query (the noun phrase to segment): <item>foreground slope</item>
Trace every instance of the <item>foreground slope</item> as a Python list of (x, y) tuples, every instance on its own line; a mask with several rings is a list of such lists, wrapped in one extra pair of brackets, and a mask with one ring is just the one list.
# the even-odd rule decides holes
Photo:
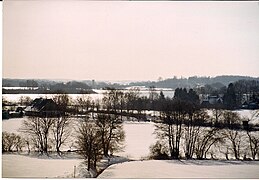
[(151, 160), (147, 161), (137, 161), (127, 162), (119, 164), (113, 165), (106, 169), (98, 178), (161, 178), (259, 178), (259, 162), (226, 161), (200, 160), (176, 161), (178, 160)]
[(49, 177), (47, 178), (68, 177), (73, 177), (74, 166), (78, 167), (79, 165), (83, 160), (81, 159), (42, 159), (25, 156), (21, 155), (5, 154), (3, 155), (2, 156), (2, 177), (5, 178), (44, 178)]

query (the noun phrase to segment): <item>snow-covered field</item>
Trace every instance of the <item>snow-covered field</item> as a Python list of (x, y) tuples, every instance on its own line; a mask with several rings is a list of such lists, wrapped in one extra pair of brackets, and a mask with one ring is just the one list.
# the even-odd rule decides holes
[(148, 156), (149, 154), (149, 147), (150, 145), (155, 143), (155, 136), (153, 133), (155, 128), (154, 123), (146, 122), (125, 122), (123, 126), (124, 130), (126, 134), (125, 142), (125, 147), (124, 152), (116, 153), (116, 155), (122, 156), (126, 157), (130, 159), (137, 160)]
[[(259, 124), (259, 116), (257, 116), (251, 117), (255, 114), (256, 110), (237, 110), (233, 112), (237, 112), (240, 116), (242, 118), (247, 118), (249, 119), (251, 124)], [(258, 110), (257, 111), (258, 113)]]
[[(252, 117), (255, 113), (257, 111), (258, 113), (258, 110), (250, 110), (241, 109), (239, 110), (232, 111), (238, 113), (241, 118), (249, 119), (251, 121), (248, 123), (255, 124), (259, 124), (259, 116), (256, 116)], [(212, 114), (212, 110), (207, 110), (208, 113), (211, 117), (213, 113)]]
[[(4, 154), (2, 157), (2, 167), (3, 177), (38, 177), (42, 178), (49, 177), (47, 178), (60, 177), (72, 177), (73, 173), (73, 167), (76, 165), (78, 168), (78, 164), (84, 160), (80, 159), (43, 159), (39, 159), (39, 158), (20, 155), (16, 155)], [(126, 141), (124, 152), (116, 153), (114, 154), (136, 160), (148, 156), (149, 152), (149, 147), (155, 140), (155, 136), (152, 134), (154, 130), (154, 123), (136, 122), (126, 122), (123, 127), (126, 133)], [(12, 133), (21, 133), (18, 131), (21, 126), (22, 122), (26, 117), (22, 118), (17, 118), (5, 120), (2, 121), (2, 130)], [(81, 177), (80, 173), (78, 176)]]
[[(154, 123), (148, 122), (124, 122), (124, 128), (126, 135), (125, 147), (124, 152), (116, 153), (115, 155), (123, 156), (136, 161), (126, 162), (118, 164), (112, 165), (101, 174), (98, 178), (259, 178), (259, 161), (251, 161), (247, 162), (237, 161), (197, 161), (199, 160), (191, 161), (158, 161), (153, 160), (147, 161), (138, 161), (141, 159), (149, 155), (149, 146), (155, 142), (154, 128)], [(62, 159), (42, 159), (20, 155), (12, 155), (4, 154), (2, 157), (2, 169), (3, 177), (36, 177), (43, 178), (47, 177), (51, 178), (58, 177), (73, 177), (73, 170), (74, 166), (78, 167), (83, 160), (78, 158)], [(24, 118), (18, 118), (16, 119), (2, 120), (2, 130), (10, 132), (19, 133), (17, 132), (21, 125)], [(244, 110), (241, 115), (250, 115), (250, 111)], [(79, 173), (78, 177), (82, 177)]]
[(19, 133), (18, 130), (19, 132), (19, 127), (20, 129), (23, 121), (26, 117), (24, 118), (13, 118), (6, 120), (2, 120), (2, 131), (6, 131), (10, 133)]
[[(124, 150), (123, 152), (115, 153), (115, 155), (123, 156), (132, 159), (137, 160), (135, 159), (140, 159), (149, 155), (149, 146), (154, 143), (155, 143), (155, 135), (153, 134), (154, 130), (154, 123), (148, 122), (125, 122), (123, 126), (124, 129), (126, 134), (125, 141)], [(19, 134), (19, 128), (21, 127), (22, 123), (27, 117), (23, 117), (25, 118), (14, 118), (2, 121), (2, 130), (11, 133), (15, 133)], [(69, 149), (67, 148), (63, 148), (67, 150)]]
[(81, 162), (83, 162), (83, 159), (42, 159), (20, 155), (11, 155), (5, 154), (3, 155), (2, 156), (2, 177), (5, 178), (18, 178), (16, 177), (23, 178), (47, 178), (45, 177), (51, 178), (64, 177), (68, 177), (73, 178), (74, 166), (78, 167)]
[(192, 161), (162, 160), (150, 160), (148, 161), (135, 161), (118, 164), (113, 165), (107, 168), (98, 178), (134, 178), (255, 178), (259, 178), (259, 162), (251, 162), (247, 163), (238, 161), (239, 162), (231, 161), (208, 161), (196, 160)]

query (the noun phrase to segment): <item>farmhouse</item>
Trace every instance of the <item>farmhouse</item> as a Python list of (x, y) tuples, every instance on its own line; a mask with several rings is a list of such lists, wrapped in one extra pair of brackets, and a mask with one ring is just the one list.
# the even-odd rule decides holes
[(57, 117), (61, 115), (61, 113), (58, 108), (58, 105), (51, 99), (36, 98), (31, 104), (32, 105), (27, 106), (24, 111), (25, 111), (25, 115), (30, 116), (48, 117)]
[(206, 95), (204, 95), (200, 97), (201, 103), (201, 105), (207, 107), (211, 105), (222, 104), (223, 104), (223, 100), (222, 95), (216, 96)]

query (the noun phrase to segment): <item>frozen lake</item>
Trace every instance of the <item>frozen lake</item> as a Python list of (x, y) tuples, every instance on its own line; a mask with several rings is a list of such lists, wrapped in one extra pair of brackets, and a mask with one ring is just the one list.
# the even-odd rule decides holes
[[(3, 94), (2, 97), (9, 101), (14, 102), (15, 102), (19, 101), (20, 97), (25, 97), (27, 96), (33, 99), (41, 97), (46, 98), (52, 98), (52, 97), (57, 94)], [(91, 97), (93, 100), (100, 99), (104, 96), (103, 95), (106, 91), (107, 90), (92, 89), (98, 94), (84, 94), (87, 96)], [(157, 89), (156, 91), (159, 95), (160, 91), (163, 91), (164, 95), (171, 98), (174, 96), (174, 90), (170, 89)], [(141, 89), (143, 90), (140, 90), (140, 95), (143, 96), (149, 96), (149, 90), (145, 89)], [(79, 97), (83, 95), (81, 94), (67, 94), (73, 99), (71, 100), (76, 100), (78, 96)], [(123, 92), (127, 92), (130, 90), (126, 89), (128, 90), (123, 90)]]

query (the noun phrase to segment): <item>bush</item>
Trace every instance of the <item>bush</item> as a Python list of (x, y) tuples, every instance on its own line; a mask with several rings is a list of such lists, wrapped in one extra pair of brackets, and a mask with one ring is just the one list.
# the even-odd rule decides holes
[(166, 154), (167, 150), (165, 147), (166, 146), (160, 143), (161, 142), (156, 142), (155, 144), (150, 146), (150, 159), (160, 160), (164, 160), (169, 159), (169, 157), (167, 153)]
[(21, 151), (24, 146), (24, 139), (20, 136), (13, 133), (3, 132), (2, 133), (2, 152), (8, 152), (17, 151)]

